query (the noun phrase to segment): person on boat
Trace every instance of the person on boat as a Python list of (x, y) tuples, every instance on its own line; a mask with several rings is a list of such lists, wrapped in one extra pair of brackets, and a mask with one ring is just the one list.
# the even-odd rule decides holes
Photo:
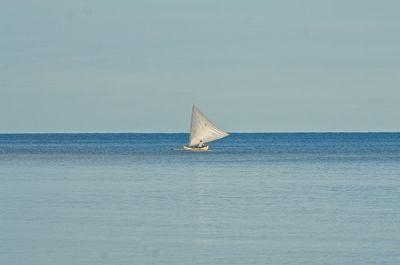
[(204, 147), (203, 141), (201, 139), (198, 145), (199, 149), (200, 148)]

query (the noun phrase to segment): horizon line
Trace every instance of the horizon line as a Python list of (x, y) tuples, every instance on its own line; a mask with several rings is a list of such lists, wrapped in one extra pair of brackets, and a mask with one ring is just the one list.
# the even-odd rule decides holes
[[(0, 132), (0, 135), (21, 134), (188, 134), (191, 132)], [(269, 133), (274, 134), (283, 133), (287, 134), (294, 133), (292, 134), (301, 133), (356, 133), (400, 133), (400, 131), (263, 131), (253, 131), (255, 132), (250, 131), (246, 132), (237, 131), (235, 132), (227, 132), (230, 134), (264, 134)]]

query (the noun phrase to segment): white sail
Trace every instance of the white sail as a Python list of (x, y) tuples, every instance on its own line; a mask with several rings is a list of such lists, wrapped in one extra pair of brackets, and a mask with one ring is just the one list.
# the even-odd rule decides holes
[(229, 134), (219, 128), (210, 121), (201, 113), (197, 107), (193, 105), (192, 110), (191, 126), (190, 133), (189, 146), (191, 146), (199, 144), (201, 139), (205, 143), (220, 139), (229, 135)]

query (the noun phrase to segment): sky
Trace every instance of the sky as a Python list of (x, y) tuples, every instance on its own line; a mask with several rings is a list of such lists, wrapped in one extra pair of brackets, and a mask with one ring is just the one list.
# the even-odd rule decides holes
[(201, 1), (181, 0), (112, 1), (90, 0), (1, 0), (0, 5), (0, 133), (75, 132), (189, 132), (191, 109), (193, 103), (216, 125), (230, 132), (305, 132), (400, 131), (400, 0), (371, 1), (367, 0), (239, 1), (205, 0)]

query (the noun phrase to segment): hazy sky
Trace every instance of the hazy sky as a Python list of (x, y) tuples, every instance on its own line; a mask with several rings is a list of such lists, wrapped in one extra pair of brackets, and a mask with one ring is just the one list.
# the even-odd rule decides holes
[(66, 1), (44, 0), (1, 0), (0, 5), (0, 132), (188, 132), (192, 105), (197, 105), (201, 111), (220, 127), (230, 132), (275, 131), (400, 131), (400, 1), (353, 0), (233, 1), (210, 0), (194, 1), (184, 0), (98, 1), (70, 0)]

